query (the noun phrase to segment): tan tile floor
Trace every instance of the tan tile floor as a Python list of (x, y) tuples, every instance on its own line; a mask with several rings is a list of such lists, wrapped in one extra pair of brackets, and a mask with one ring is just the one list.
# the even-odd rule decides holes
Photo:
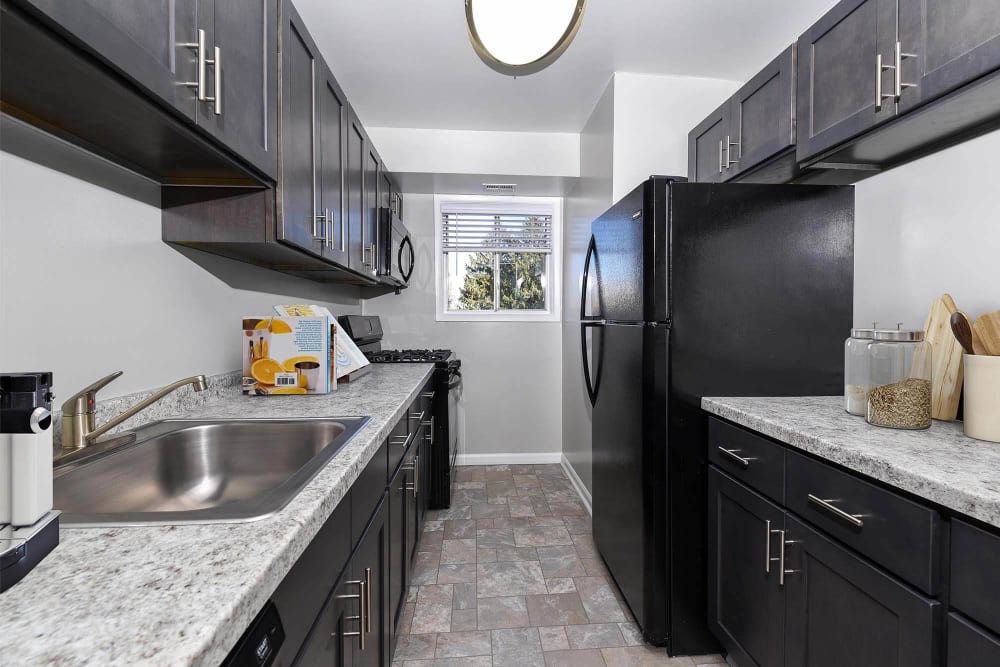
[(595, 549), (589, 516), (560, 465), (463, 466), (456, 470), (451, 509), (429, 513), (414, 569), (414, 580), (402, 618), (393, 667), (628, 667), (637, 666), (688, 667), (725, 664), (719, 655), (669, 658), (664, 650), (646, 645)]

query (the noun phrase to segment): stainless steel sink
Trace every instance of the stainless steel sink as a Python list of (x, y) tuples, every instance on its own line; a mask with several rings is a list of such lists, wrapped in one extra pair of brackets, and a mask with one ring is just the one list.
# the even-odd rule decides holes
[(78, 526), (177, 524), (252, 521), (272, 514), (288, 503), (370, 418), (362, 417), (326, 419), (166, 420), (136, 428), (134, 442), (79, 457), (54, 469), (54, 506), (63, 512), (61, 522)]

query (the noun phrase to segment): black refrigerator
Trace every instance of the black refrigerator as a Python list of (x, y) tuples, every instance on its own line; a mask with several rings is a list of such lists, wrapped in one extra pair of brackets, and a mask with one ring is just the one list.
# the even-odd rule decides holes
[(651, 177), (595, 221), (585, 264), (581, 310), (581, 335), (585, 382), (593, 408), (593, 527), (595, 544), (648, 642), (666, 646), (671, 655), (703, 654), (719, 647), (707, 630), (707, 565), (706, 414), (699, 408), (702, 396), (837, 395), (843, 391), (843, 342), (852, 325), (854, 188), (830, 186), (686, 183), (680, 178)]

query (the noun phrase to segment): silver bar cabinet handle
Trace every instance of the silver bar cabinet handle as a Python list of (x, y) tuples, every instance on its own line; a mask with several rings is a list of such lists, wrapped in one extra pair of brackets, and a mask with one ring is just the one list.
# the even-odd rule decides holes
[(429, 426), (429, 433), (426, 438), (429, 443), (433, 445), (434, 439), (434, 416), (431, 416), (430, 420), (421, 422), (423, 426)]
[(421, 411), (419, 414), (413, 413), (409, 413), (408, 419), (416, 421), (421, 422), (425, 415), (425, 411)]
[[(355, 616), (347, 616), (344, 620), (359, 620), (359, 630), (356, 632), (344, 632), (341, 636), (348, 637), (358, 637), (360, 650), (364, 651), (367, 645), (366, 630), (366, 623), (370, 624), (366, 608), (367, 588), (365, 580), (356, 580), (346, 582), (346, 584), (359, 586), (359, 594), (341, 595), (337, 599), (358, 599), (359, 614)], [(332, 632), (331, 637), (336, 635)]]
[(214, 102), (214, 113), (221, 116), (222, 110), (222, 76), (221, 53), (220, 47), (214, 47), (213, 59), (208, 60), (204, 60), (204, 63), (213, 65), (214, 73), (214, 95), (211, 97), (203, 97), (199, 98), (205, 101)]
[(435, 396), (434, 392), (424, 392), (419, 395), (423, 398), (427, 398), (431, 399)]
[[(326, 233), (327, 227), (327, 214), (319, 214), (313, 216), (313, 234), (314, 238), (321, 241), (325, 245), (328, 240)], [(323, 231), (321, 234), (316, 223), (323, 223), (322, 229)]]
[(831, 499), (822, 499), (812, 494), (807, 494), (807, 498), (810, 503), (814, 504), (823, 509), (837, 518), (842, 520), (855, 527), (859, 528), (863, 527), (863, 521), (860, 515), (853, 515), (846, 512), (832, 504), (835, 501)]
[(883, 57), (881, 53), (877, 54), (876, 80), (875, 103), (876, 112), (882, 110), (882, 101), (885, 99), (892, 99), (896, 97), (894, 94), (884, 94), (882, 87), (882, 72), (896, 69), (894, 65), (885, 65), (883, 61)]
[(413, 497), (417, 498), (419, 494), (419, 480), (420, 476), (419, 465), (419, 454), (416, 454), (414, 460), (414, 474), (413, 493)]
[(364, 624), (366, 633), (371, 633), (371, 568), (366, 568), (365, 571), (364, 583), (365, 597), (365, 604), (366, 610)]
[(785, 582), (785, 577), (786, 571), (785, 567), (786, 551), (785, 530), (778, 530), (774, 532), (778, 533), (780, 537), (779, 558), (779, 586), (784, 586)]
[(719, 141), (719, 148), (718, 173), (721, 174), (723, 173), (723, 141), (721, 138)]
[(740, 148), (740, 142), (731, 142), (731, 136), (727, 134), (726, 139), (727, 150), (726, 163), (726, 168), (728, 169), (739, 162), (739, 159), (732, 159), (732, 147)]
[(901, 42), (896, 42), (895, 49), (895, 96), (898, 102), (904, 89), (918, 87), (918, 84), (903, 83), (902, 78), (902, 61), (905, 59), (916, 58), (917, 54), (910, 54), (902, 52), (902, 46)]
[(205, 32), (202, 28), (197, 31), (197, 42), (180, 43), (179, 46), (193, 49), (196, 53), (197, 61), (197, 68), (196, 81), (192, 82), (185, 82), (183, 85), (188, 87), (195, 88), (198, 101), (205, 101), (205, 72), (206, 68), (205, 49)]
[(744, 457), (739, 455), (739, 450), (727, 449), (719, 445), (717, 448), (719, 452), (742, 467), (747, 468), (752, 460), (756, 460), (756, 457)]
[(771, 555), (771, 520), (765, 520), (765, 566), (764, 570), (766, 575), (770, 573)]

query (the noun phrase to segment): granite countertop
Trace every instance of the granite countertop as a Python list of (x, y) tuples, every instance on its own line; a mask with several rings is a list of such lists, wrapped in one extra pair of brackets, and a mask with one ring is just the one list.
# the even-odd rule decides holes
[(217, 665), (222, 661), (329, 516), (434, 370), (432, 364), (374, 364), (369, 375), (339, 386), (335, 393), (321, 396), (255, 397), (232, 396), (172, 416), (190, 418), (371, 416), (370, 420), (286, 507), (271, 517), (249, 523), (91, 529), (62, 527), (60, 545), (22, 581), (0, 597), (0, 637), (4, 638), (0, 661), (6, 667), (18, 665)]
[(934, 421), (930, 429), (922, 431), (896, 430), (869, 426), (864, 419), (844, 412), (842, 397), (807, 397), (719, 398), (702, 398), (702, 406), (706, 411), (915, 495), (1000, 528), (1000, 444), (977, 440), (964, 436), (961, 422), (950, 423)]

